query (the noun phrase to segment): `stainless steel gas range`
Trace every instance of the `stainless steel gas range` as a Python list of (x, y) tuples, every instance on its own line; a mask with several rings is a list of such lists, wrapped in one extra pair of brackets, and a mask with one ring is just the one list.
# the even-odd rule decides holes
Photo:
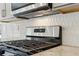
[(30, 39), (28, 40), (29, 39), (21, 40), (10, 41), (2, 42), (0, 44), (0, 55), (4, 56), (8, 55), (9, 56), (24, 56), (33, 55), (34, 54), (48, 49), (51, 48), (58, 46), (62, 44), (62, 30), (61, 26), (47, 26), (49, 27), (45, 26), (37, 26), (39, 27), (36, 26), (34, 27), (27, 27), (26, 29), (27, 33), (26, 31), (26, 37)]

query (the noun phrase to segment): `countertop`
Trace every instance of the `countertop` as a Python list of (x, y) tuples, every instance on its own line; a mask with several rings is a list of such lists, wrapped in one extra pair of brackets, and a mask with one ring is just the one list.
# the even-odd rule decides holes
[(44, 51), (39, 53), (37, 53), (31, 56), (79, 56), (79, 47), (75, 47), (62, 45), (62, 46), (55, 47)]

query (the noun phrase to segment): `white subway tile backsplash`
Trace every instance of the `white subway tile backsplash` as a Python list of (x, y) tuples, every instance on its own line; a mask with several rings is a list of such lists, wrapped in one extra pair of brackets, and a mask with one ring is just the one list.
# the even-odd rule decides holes
[(26, 27), (29, 26), (48, 26), (57, 25), (61, 25), (63, 29), (62, 34), (62, 40), (64, 45), (77, 46), (79, 47), (79, 12), (75, 12), (77, 13), (62, 14), (54, 15), (37, 18), (33, 18), (33, 19), (26, 20), (15, 22), (16, 23), (20, 25), (20, 37), (24, 39), (27, 31), (26, 32)]

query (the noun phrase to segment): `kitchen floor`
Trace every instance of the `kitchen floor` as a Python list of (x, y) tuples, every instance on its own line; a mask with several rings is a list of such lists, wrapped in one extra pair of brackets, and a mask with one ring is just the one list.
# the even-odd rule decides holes
[(32, 56), (79, 56), (79, 47), (64, 46), (63, 44), (63, 46), (59, 46), (54, 48), (52, 48), (48, 50), (35, 54)]

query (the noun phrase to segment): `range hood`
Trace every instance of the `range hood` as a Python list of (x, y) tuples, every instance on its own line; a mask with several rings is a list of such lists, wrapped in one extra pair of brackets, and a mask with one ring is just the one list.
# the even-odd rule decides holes
[[(13, 3), (12, 6), (12, 11), (14, 16), (18, 18), (22, 18), (27, 19), (39, 17), (44, 16), (51, 14), (53, 14), (51, 13), (56, 14), (58, 12), (54, 12), (54, 13), (53, 12), (52, 9), (52, 3), (24, 3), (26, 4), (18, 3), (17, 4)], [(17, 5), (17, 6), (16, 7), (16, 5)]]

